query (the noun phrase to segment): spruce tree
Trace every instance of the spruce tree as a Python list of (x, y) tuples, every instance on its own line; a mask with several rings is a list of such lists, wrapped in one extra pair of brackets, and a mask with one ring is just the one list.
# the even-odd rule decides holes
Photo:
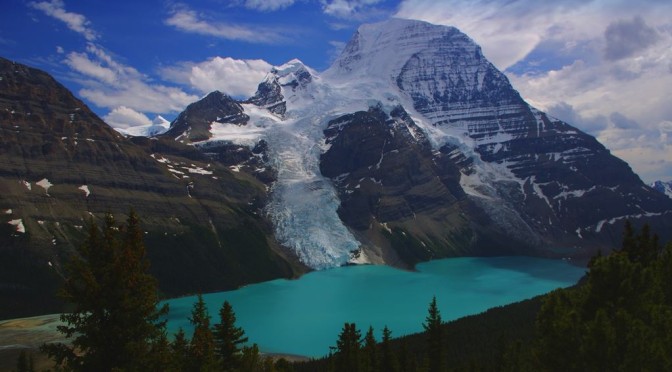
[(180, 327), (178, 331), (175, 335), (173, 341), (170, 346), (171, 355), (172, 369), (178, 371), (184, 371), (188, 369), (189, 363), (189, 357), (190, 353), (189, 348), (189, 340), (187, 340), (184, 330)]
[(57, 366), (76, 371), (138, 370), (150, 368), (154, 365), (153, 354), (165, 329), (165, 322), (159, 321), (168, 311), (167, 305), (160, 308), (156, 281), (148, 272), (149, 264), (147, 260), (138, 216), (131, 210), (126, 226), (118, 227), (110, 213), (106, 217), (102, 233), (92, 220), (90, 224), (88, 237), (72, 257), (65, 270), (66, 277), (59, 294), (65, 301), (73, 305), (73, 312), (61, 315), (61, 319), (65, 324), (57, 328), (66, 338), (72, 340), (70, 344), (45, 344), (43, 348), (56, 362)]
[(443, 348), (442, 321), (435, 295), (429, 305), (428, 314), (423, 325), (423, 327), (426, 332), (427, 342), (427, 351), (429, 362), (429, 371), (434, 372), (443, 371)]
[(243, 329), (236, 326), (236, 316), (230, 303), (225, 301), (219, 311), (220, 322), (214, 326), (215, 353), (220, 360), (225, 369), (236, 369), (240, 364), (241, 350), (241, 346), (248, 341)]
[(345, 323), (337, 341), (335, 358), (336, 368), (337, 371), (349, 371), (356, 372), (360, 371), (361, 332), (357, 329), (355, 323)]
[(382, 336), (380, 354), (380, 370), (393, 372), (398, 370), (398, 365), (396, 356), (393, 352), (390, 344), (391, 336), (391, 332), (387, 326), (385, 326), (382, 332)]
[(378, 357), (376, 340), (375, 340), (373, 327), (370, 326), (364, 338), (363, 353), (364, 358), (363, 363), (363, 371), (368, 372), (373, 372), (378, 371)]
[(189, 348), (189, 362), (191, 370), (200, 372), (207, 371), (213, 371), (218, 370), (218, 366), (215, 353), (215, 348), (214, 337), (210, 325), (210, 316), (206, 305), (203, 299), (202, 295), (198, 294), (196, 302), (193, 307), (191, 316), (189, 320), (194, 327), (194, 329)]

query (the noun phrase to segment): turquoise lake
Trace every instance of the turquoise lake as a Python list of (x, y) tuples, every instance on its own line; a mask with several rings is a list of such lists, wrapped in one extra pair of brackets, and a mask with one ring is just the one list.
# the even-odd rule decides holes
[[(456, 258), (437, 260), (417, 265), (415, 273), (384, 266), (351, 266), (309, 273), (296, 280), (276, 280), (247, 286), (237, 290), (203, 295), (208, 306), (212, 324), (219, 322), (218, 311), (225, 299), (231, 303), (237, 316), (237, 324), (243, 327), (251, 343), (257, 343), (262, 352), (289, 354), (318, 357), (328, 354), (345, 322), (355, 322), (363, 335), (371, 324), (378, 340), (385, 324), (392, 332), (393, 337), (421, 331), (429, 303), (435, 294), (444, 321), (479, 313), (490, 308), (530, 298), (557, 288), (574, 285), (586, 270), (563, 261), (524, 257), (498, 257), (494, 258)], [(169, 300), (170, 310), (168, 329), (174, 333), (181, 326), (190, 338), (192, 330), (187, 319), (197, 297), (193, 296)]]

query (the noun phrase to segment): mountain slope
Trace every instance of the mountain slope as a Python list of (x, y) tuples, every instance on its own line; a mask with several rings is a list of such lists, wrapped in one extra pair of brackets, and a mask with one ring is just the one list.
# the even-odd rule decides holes
[[(626, 219), (653, 224), (657, 231), (672, 231), (672, 202), (642, 183), (626, 163), (610, 154), (596, 139), (529, 106), (501, 73), (482, 55), (480, 47), (458, 29), (417, 21), (396, 19), (360, 27), (331, 68), (319, 74), (296, 60), (274, 68), (260, 84), (256, 94), (237, 108), (237, 117), (249, 117), (245, 124), (216, 120), (207, 134), (191, 141), (197, 148), (220, 142), (252, 147), (260, 140), (268, 146), (267, 163), (277, 173), (267, 212), (274, 224), (276, 236), (311, 267), (327, 267), (350, 262), (386, 262), (403, 266), (419, 260), (456, 255), (481, 254), (526, 254), (587, 259), (599, 250), (619, 245), (621, 225)], [(184, 130), (175, 132), (175, 137), (189, 133)]]
[(132, 207), (143, 217), (146, 240), (154, 274), (158, 277), (161, 290), (168, 295), (229, 289), (248, 283), (280, 277), (291, 277), (299, 269), (272, 238), (270, 227), (258, 214), (265, 199), (265, 186), (255, 178), (243, 172), (235, 172), (188, 146), (164, 139), (126, 138), (109, 127), (61, 85), (44, 72), (0, 58), (0, 210), (4, 219), (0, 222), (0, 300), (3, 304), (0, 317), (41, 313), (60, 310), (52, 294), (62, 272), (62, 264), (83, 237), (86, 224), (92, 219), (100, 223), (105, 213), (110, 212), (121, 222)]
[(666, 195), (671, 198), (672, 198), (672, 181), (665, 182), (663, 181), (654, 181), (650, 186), (657, 191)]

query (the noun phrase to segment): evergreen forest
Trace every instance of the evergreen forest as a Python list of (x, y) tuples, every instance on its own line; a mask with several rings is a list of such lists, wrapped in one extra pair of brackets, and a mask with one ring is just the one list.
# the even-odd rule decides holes
[[(672, 244), (662, 245), (646, 225), (636, 232), (630, 223), (625, 224), (622, 246), (609, 254), (595, 256), (589, 264), (587, 274), (576, 286), (446, 323), (442, 320), (435, 297), (430, 300), (426, 319), (419, 319), (425, 332), (393, 339), (394, 331), (385, 326), (376, 339), (376, 330), (369, 326), (363, 334), (356, 324), (345, 322), (329, 355), (317, 360), (291, 362), (282, 357), (264, 355), (236, 324), (236, 315), (230, 303), (223, 303), (214, 322), (200, 294), (188, 318), (194, 329), (190, 336), (181, 330), (174, 335), (167, 334), (165, 320), (168, 306), (161, 306), (156, 279), (149, 274), (149, 265), (144, 246), (140, 218), (131, 210), (125, 224), (118, 225), (111, 215), (102, 227), (90, 222), (87, 238), (70, 260), (59, 296), (72, 305), (72, 311), (61, 315), (64, 324), (58, 328), (68, 342), (45, 344), (40, 351), (50, 359), (53, 371), (346, 371), (350, 372), (405, 371), (655, 371), (672, 370)], [(22, 352), (16, 362), (16, 371), (34, 371), (33, 355)]]

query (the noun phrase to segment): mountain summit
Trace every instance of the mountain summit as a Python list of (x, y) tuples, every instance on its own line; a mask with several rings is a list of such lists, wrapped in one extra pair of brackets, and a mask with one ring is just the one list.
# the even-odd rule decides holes
[(203, 149), (224, 142), (254, 147), (261, 142), (267, 145), (268, 165), (277, 172), (266, 211), (275, 226), (276, 237), (310, 266), (318, 268), (338, 265), (348, 262), (382, 262), (403, 265), (437, 257), (476, 254), (531, 254), (547, 256), (584, 258), (619, 245), (621, 224), (627, 219), (652, 224), (659, 232), (672, 226), (672, 202), (645, 185), (626, 163), (610, 154), (595, 138), (528, 105), (500, 71), (487, 61), (476, 43), (457, 29), (413, 20), (394, 19), (380, 23), (361, 26), (329, 69), (319, 74), (295, 60), (273, 69), (261, 83), (255, 96), (240, 104), (240, 114), (249, 117), (248, 123), (213, 121), (207, 139), (192, 141), (195, 146)]
[(252, 282), (293, 276), (310, 268), (320, 269), (352, 263), (383, 263), (408, 268), (420, 261), (449, 256), (518, 254), (586, 260), (595, 253), (619, 247), (623, 222), (647, 223), (666, 240), (672, 238), (672, 199), (644, 184), (626, 163), (610, 154), (595, 138), (530, 106), (481, 52), (479, 46), (457, 29), (416, 21), (396, 19), (360, 27), (333, 66), (320, 74), (296, 59), (270, 70), (252, 97), (239, 101), (217, 90), (188, 106), (162, 135), (166, 123), (159, 118), (151, 126), (127, 136), (117, 133), (46, 73), (0, 58), (0, 214), (0, 288), (1, 316), (60, 310), (49, 290), (57, 284), (63, 261), (84, 237), (88, 221), (101, 221), (108, 211), (121, 220), (132, 205), (142, 217), (149, 257), (163, 292), (172, 295), (229, 289)]

